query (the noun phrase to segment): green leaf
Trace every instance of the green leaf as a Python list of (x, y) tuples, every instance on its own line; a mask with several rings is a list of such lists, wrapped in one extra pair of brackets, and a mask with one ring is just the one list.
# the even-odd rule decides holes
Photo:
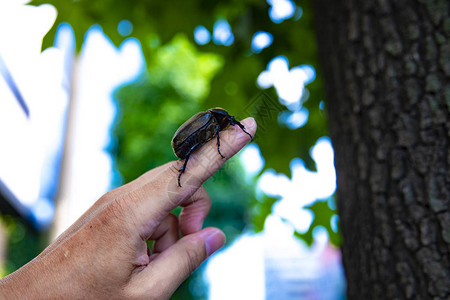
[(295, 236), (303, 240), (310, 246), (311, 246), (314, 240), (313, 235), (314, 230), (319, 227), (323, 227), (327, 231), (329, 238), (330, 242), (337, 247), (341, 245), (341, 236), (339, 231), (334, 231), (332, 227), (332, 218), (337, 215), (337, 210), (331, 207), (335, 206), (334, 204), (334, 198), (330, 197), (332, 198), (325, 200), (317, 200), (312, 204), (303, 208), (310, 210), (313, 213), (314, 217), (313, 221), (309, 228), (307, 232), (303, 233), (296, 231), (294, 233)]

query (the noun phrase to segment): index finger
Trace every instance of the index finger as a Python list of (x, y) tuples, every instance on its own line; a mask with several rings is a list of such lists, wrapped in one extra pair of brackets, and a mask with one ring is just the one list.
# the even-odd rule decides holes
[[(250, 140), (249, 133), (253, 136), (256, 130), (256, 123), (253, 118), (247, 118), (241, 123), (245, 129), (242, 129), (236, 126), (231, 127), (226, 130), (217, 133), (217, 138), (215, 137), (204, 145), (200, 146), (200, 149), (191, 155), (185, 170), (181, 177), (181, 182), (182, 186), (193, 186), (196, 188), (199, 186), (211, 176), (230, 158), (246, 145)], [(180, 160), (176, 162), (177, 173), (181, 167), (185, 160)], [(183, 191), (178, 184), (178, 189), (174, 190), (175, 192)]]
[[(181, 160), (170, 162), (160, 167), (158, 172), (149, 171), (136, 180), (140, 184), (132, 190), (134, 213), (138, 218), (138, 222), (142, 224), (149, 220), (153, 223), (161, 219), (186, 199), (192, 196), (204, 182), (213, 174), (230, 158), (246, 145), (250, 141), (250, 137), (238, 126), (232, 126), (227, 129), (220, 132), (220, 151), (225, 157), (225, 159), (220, 156), (218, 152), (217, 140), (215, 138), (203, 145), (191, 155), (185, 171), (182, 175), (182, 187), (178, 187), (178, 179), (179, 171), (184, 162)], [(241, 122), (247, 132), (254, 136), (256, 129), (256, 121), (252, 118), (247, 118)]]

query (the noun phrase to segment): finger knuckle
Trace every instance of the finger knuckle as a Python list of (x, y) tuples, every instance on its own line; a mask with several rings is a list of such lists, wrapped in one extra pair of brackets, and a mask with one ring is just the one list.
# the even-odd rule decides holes
[(126, 224), (128, 224), (130, 219), (134, 219), (129, 217), (129, 210), (126, 203), (121, 199), (117, 199), (104, 206), (104, 207), (97, 217), (98, 221), (102, 224), (102, 226), (106, 228), (111, 227), (117, 227), (124, 228)]
[(168, 168), (169, 172), (173, 175), (179, 176), (180, 170), (182, 166), (182, 161), (180, 160), (176, 160), (178, 161), (173, 161), (169, 163)]

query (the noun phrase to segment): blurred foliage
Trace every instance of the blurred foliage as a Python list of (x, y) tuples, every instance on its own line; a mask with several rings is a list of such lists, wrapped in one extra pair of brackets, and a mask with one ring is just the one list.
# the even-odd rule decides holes
[(336, 221), (336, 228), (332, 228), (333, 221), (333, 217), (337, 217), (337, 213), (334, 196), (329, 199), (323, 200), (317, 200), (312, 204), (303, 208), (311, 211), (314, 216), (314, 219), (307, 232), (303, 233), (299, 233), (298, 231), (295, 231), (294, 235), (305, 241), (308, 245), (312, 245), (314, 239), (313, 234), (314, 230), (320, 227), (324, 228), (327, 231), (330, 242), (335, 245), (341, 245), (341, 236), (338, 229), (340, 224)]
[[(301, 157), (309, 168), (314, 169), (314, 164), (309, 154), (309, 150), (320, 136), (328, 135), (326, 119), (319, 107), (323, 99), (323, 90), (318, 62), (311, 4), (310, 0), (306, 1), (297, 1), (300, 19), (292, 18), (278, 24), (272, 22), (268, 15), (269, 3), (260, 0), (226, 1), (209, 1), (203, 0), (171, 1), (167, 2), (138, 0), (131, 2), (115, 0), (92, 1), (84, 0), (73, 1), (57, 0), (35, 0), (30, 3), (36, 5), (47, 3), (54, 5), (58, 12), (55, 24), (44, 39), (43, 48), (52, 47), (57, 27), (62, 22), (69, 23), (74, 31), (77, 49), (81, 49), (87, 31), (93, 24), (98, 24), (117, 47), (127, 38), (134, 37), (141, 41), (143, 52), (147, 62), (148, 68), (152, 67), (154, 51), (158, 51), (158, 46), (172, 42), (173, 38), (181, 33), (194, 43), (194, 30), (196, 26), (203, 25), (212, 33), (214, 24), (219, 19), (226, 19), (231, 26), (234, 36), (234, 44), (230, 47), (218, 45), (211, 42), (202, 46), (196, 46), (202, 51), (216, 53), (224, 58), (224, 66), (211, 83), (211, 92), (205, 102), (203, 108), (223, 106), (238, 117), (245, 117), (245, 110), (251, 99), (255, 98), (260, 91), (256, 85), (256, 78), (266, 67), (270, 60), (277, 56), (282, 55), (288, 59), (291, 67), (304, 64), (312, 65), (317, 73), (316, 79), (308, 85), (309, 99), (302, 105), (309, 110), (309, 119), (306, 125), (295, 131), (279, 126), (276, 117), (264, 122), (268, 124), (263, 132), (257, 132), (260, 136), (264, 133), (264, 138), (259, 139), (258, 144), (266, 161), (265, 168), (273, 168), (286, 174), (290, 174), (289, 163), (293, 157)], [(269, 32), (274, 36), (274, 44), (257, 54), (251, 52), (251, 43), (254, 33), (261, 30)], [(118, 23), (123, 20), (129, 20), (133, 26), (132, 34), (125, 37), (118, 34)], [(278, 99), (273, 89), (269, 93), (273, 99)], [(286, 145), (280, 148), (280, 144)]]
[[(311, 0), (297, 0), (295, 16), (280, 23), (274, 23), (269, 16), (269, 3), (260, 0), (224, 1), (190, 0), (165, 2), (141, 0), (130, 1), (108, 0), (99, 1), (33, 0), (32, 5), (50, 3), (56, 7), (58, 14), (55, 24), (44, 39), (43, 48), (52, 46), (58, 25), (64, 22), (70, 24), (74, 31), (77, 50), (81, 49), (85, 35), (91, 26), (98, 24), (113, 43), (118, 46), (131, 36), (140, 41), (147, 65), (145, 72), (135, 81), (119, 88), (115, 93), (119, 114), (113, 129), (114, 140), (110, 150), (115, 157), (116, 168), (120, 173), (121, 183), (130, 181), (149, 169), (175, 159), (170, 142), (175, 131), (182, 123), (194, 114), (212, 107), (222, 107), (241, 120), (250, 115), (256, 117), (258, 129), (254, 142), (258, 145), (265, 160), (264, 170), (271, 169), (291, 176), (290, 163), (293, 158), (300, 157), (309, 169), (315, 170), (315, 164), (310, 155), (310, 149), (320, 137), (327, 135), (327, 122), (323, 107), (323, 87), (318, 62), (311, 4)], [(277, 200), (264, 195), (255, 195), (256, 178), (246, 178), (238, 157), (234, 157), (206, 183), (206, 188), (212, 197), (214, 204), (205, 225), (218, 226), (225, 231), (230, 241), (245, 228), (262, 230), (267, 215), (271, 213), (273, 203)], [(306, 86), (302, 106), (309, 111), (308, 123), (293, 131), (278, 122), (279, 113), (288, 109), (279, 102), (275, 88), (261, 90), (256, 83), (256, 79), (272, 59), (281, 55), (288, 59), (290, 68), (300, 65), (310, 65), (316, 70), (316, 79)], [(216, 20), (227, 20), (234, 35), (234, 43), (230, 46), (217, 45), (213, 41), (201, 46), (196, 44), (193, 33), (197, 25), (203, 25), (212, 33)], [(315, 216), (312, 226), (306, 234), (295, 233), (310, 245), (314, 228), (321, 226), (329, 231), (330, 241), (339, 246), (339, 236), (331, 227), (331, 218), (337, 212), (325, 202), (319, 201), (308, 207)], [(174, 298), (187, 299), (188, 292), (198, 300), (207, 296), (199, 292), (199, 272), (181, 286)], [(273, 44), (258, 53), (251, 52), (252, 35), (261, 30), (272, 33), (274, 39)], [(129, 20), (133, 26), (132, 34), (125, 37), (120, 35), (117, 29), (121, 20)]]
[(201, 102), (209, 92), (211, 78), (223, 64), (222, 59), (219, 55), (204, 53), (198, 53), (194, 46), (182, 35), (178, 35), (169, 43), (155, 49), (149, 63), (149, 70), (139, 80), (118, 89), (115, 95), (118, 107), (118, 116), (113, 131), (113, 135), (116, 140), (113, 149), (116, 159), (116, 166), (122, 175), (125, 182), (131, 181), (146, 171), (176, 158), (171, 147), (170, 141), (174, 133), (180, 125), (180, 120), (185, 120), (202, 109)]
[(1, 278), (23, 266), (37, 256), (44, 248), (45, 238), (27, 224), (21, 218), (5, 214), (0, 214), (0, 221), (1, 231), (6, 234), (6, 238), (7, 242), (6, 247), (6, 253), (7, 259), (4, 265), (0, 266), (0, 278)]

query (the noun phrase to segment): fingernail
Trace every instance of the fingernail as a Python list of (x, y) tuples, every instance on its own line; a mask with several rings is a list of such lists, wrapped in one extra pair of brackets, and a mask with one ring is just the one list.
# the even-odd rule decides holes
[(249, 117), (245, 119), (241, 122), (243, 124), (245, 128), (249, 130), (253, 130), (255, 128), (256, 124), (256, 122), (254, 118), (253, 117)]
[(208, 257), (223, 246), (225, 242), (225, 235), (220, 231), (216, 231), (206, 238), (205, 243), (207, 257)]

